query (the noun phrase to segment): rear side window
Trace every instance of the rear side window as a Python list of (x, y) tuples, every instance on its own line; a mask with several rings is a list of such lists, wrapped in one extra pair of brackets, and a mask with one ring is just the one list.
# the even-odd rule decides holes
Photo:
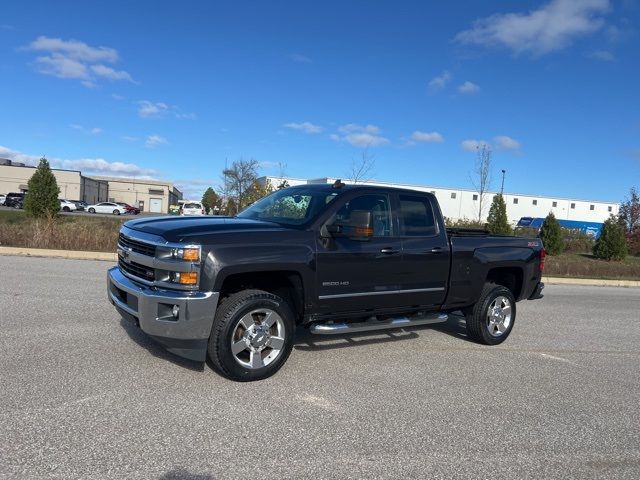
[(402, 223), (402, 234), (406, 236), (432, 236), (437, 234), (437, 227), (431, 205), (428, 199), (424, 197), (400, 195), (400, 211)]

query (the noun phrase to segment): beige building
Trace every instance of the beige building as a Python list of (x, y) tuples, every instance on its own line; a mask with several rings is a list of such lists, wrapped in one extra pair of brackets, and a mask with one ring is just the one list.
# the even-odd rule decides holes
[(114, 177), (94, 176), (93, 179), (108, 183), (108, 201), (119, 202), (123, 202), (138, 207), (141, 211), (157, 213), (168, 213), (170, 205), (177, 205), (178, 201), (182, 199), (182, 193), (171, 182)]
[[(108, 183), (92, 178), (83, 176), (80, 171), (56, 169), (51, 169), (54, 175), (60, 190), (60, 198), (72, 200), (80, 200), (92, 203), (107, 201)], [(4, 159), (0, 159), (0, 194), (5, 194), (15, 192), (24, 192), (28, 190), (28, 182), (35, 171), (35, 167), (30, 166)]]

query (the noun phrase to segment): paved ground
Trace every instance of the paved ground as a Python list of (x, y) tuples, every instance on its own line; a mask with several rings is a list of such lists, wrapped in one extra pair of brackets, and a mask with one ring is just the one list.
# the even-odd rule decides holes
[(159, 478), (163, 479), (292, 478), (640, 478), (640, 289), (552, 286), (542, 301), (521, 303), (514, 333), (502, 347), (484, 347), (466, 341), (457, 319), (440, 328), (427, 327), (353, 338), (324, 339), (301, 333), (289, 361), (277, 376), (262, 382), (241, 385), (223, 379), (208, 368), (170, 356), (119, 317), (106, 300), (104, 281), (107, 262), (8, 257), (0, 257), (0, 476), (10, 478)]

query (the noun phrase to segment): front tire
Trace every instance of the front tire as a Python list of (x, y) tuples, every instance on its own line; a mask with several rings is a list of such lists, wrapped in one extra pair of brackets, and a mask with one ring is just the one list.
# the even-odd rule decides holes
[(94, 208), (89, 208), (88, 212), (92, 214), (95, 214), (96, 212)]
[(503, 286), (491, 283), (486, 283), (478, 301), (474, 306), (465, 311), (467, 333), (470, 338), (480, 343), (491, 345), (496, 345), (504, 342), (511, 332), (516, 318), (516, 302), (511, 290)]
[(63, 206), (63, 211), (68, 213), (69, 212), (71, 211), (70, 208), (65, 206), (64, 208)]
[(118, 209), (114, 209), (113, 212), (114, 215), (120, 215), (120, 211)]
[(289, 305), (280, 297), (265, 291), (252, 289), (239, 292), (223, 299), (217, 309), (208, 346), (208, 355), (215, 370), (223, 376), (236, 381), (252, 381), (265, 379), (275, 374), (286, 361), (292, 351), (295, 326), (294, 315)]

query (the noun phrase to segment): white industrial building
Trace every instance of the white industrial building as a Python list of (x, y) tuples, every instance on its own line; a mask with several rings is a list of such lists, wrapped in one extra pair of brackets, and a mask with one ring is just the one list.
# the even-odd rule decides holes
[[(612, 214), (617, 215), (620, 204), (611, 202), (593, 201), (525, 194), (504, 193), (509, 221), (515, 225), (521, 217), (544, 217), (551, 211), (557, 218), (562, 219), (592, 222), (603, 222)], [(444, 216), (453, 220), (462, 219), (478, 219), (479, 196), (476, 191), (468, 189), (435, 187), (429, 186), (373, 181), (359, 182), (359, 184), (404, 188), (434, 193), (437, 198)], [(322, 183), (334, 183), (336, 178), (326, 177), (306, 180), (302, 179), (265, 176), (260, 178), (259, 182), (263, 184), (268, 183), (275, 189), (285, 181), (291, 186)], [(483, 219), (485, 222), (494, 195), (499, 192), (485, 193), (483, 204)], [(343, 178), (344, 183), (354, 183)]]

